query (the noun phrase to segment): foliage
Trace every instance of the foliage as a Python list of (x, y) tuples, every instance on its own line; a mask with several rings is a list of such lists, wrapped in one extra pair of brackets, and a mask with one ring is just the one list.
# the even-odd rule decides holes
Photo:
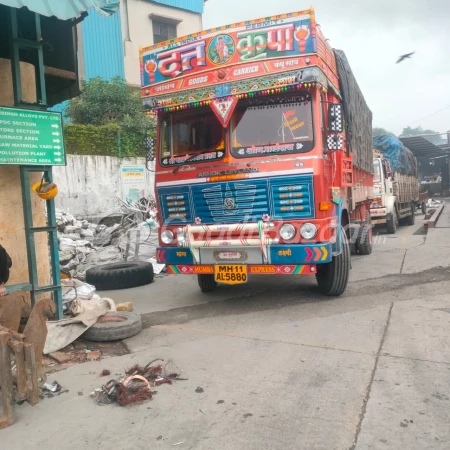
[(406, 137), (422, 135), (430, 135), (434, 134), (436, 136), (423, 136), (429, 141), (436, 145), (444, 144), (445, 141), (442, 135), (438, 135), (438, 132), (430, 129), (424, 129), (420, 126), (416, 127), (408, 127), (404, 128), (401, 134), (401, 137)]
[(65, 113), (70, 119), (73, 124), (88, 125), (95, 125), (100, 126), (114, 123), (128, 129), (135, 130), (142, 132), (154, 128), (154, 121), (142, 113), (142, 104), (139, 90), (128, 86), (122, 78), (118, 77), (108, 80), (96, 77), (82, 83), (82, 91), (80, 96), (70, 101)]
[[(130, 157), (141, 156), (145, 156), (144, 141), (145, 134), (138, 130), (124, 128), (117, 124), (113, 123), (99, 126), (76, 124), (67, 124), (64, 128), (66, 150), (68, 154), (85, 155), (94, 155)], [(154, 132), (150, 132), (149, 135), (154, 135)]]
[(382, 135), (395, 136), (395, 134), (383, 128), (379, 127), (374, 127), (372, 133), (373, 137), (379, 136)]

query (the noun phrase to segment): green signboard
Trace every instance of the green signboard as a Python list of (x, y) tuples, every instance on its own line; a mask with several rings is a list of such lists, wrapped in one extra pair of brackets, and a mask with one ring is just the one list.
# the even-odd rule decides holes
[(62, 123), (61, 114), (56, 112), (52, 112), (0, 107), (0, 164), (25, 165), (66, 165), (64, 146), (63, 130)]

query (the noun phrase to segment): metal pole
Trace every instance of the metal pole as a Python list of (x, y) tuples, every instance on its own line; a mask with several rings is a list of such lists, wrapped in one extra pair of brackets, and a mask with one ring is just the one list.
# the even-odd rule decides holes
[(37, 299), (35, 290), (39, 288), (36, 260), (35, 238), (34, 233), (31, 229), (33, 228), (33, 222), (30, 189), (29, 172), (26, 167), (22, 166), (20, 167), (23, 213), (24, 217), (25, 233), (25, 237), (27, 249), (27, 254), (29, 278), (29, 282), (31, 285), (31, 303), (33, 307)]
[(17, 14), (17, 8), (10, 8), (11, 12), (10, 19), (10, 37), (11, 59), (12, 79), (13, 83), (14, 105), (17, 106), (22, 102), (22, 89), (21, 82), (20, 59), (19, 48), (16, 43), (16, 39), (18, 39)]
[(42, 40), (43, 42), (41, 28), (40, 15), (35, 13), (36, 34), (36, 38), (39, 44), (37, 51), (38, 55), (38, 79), (39, 85), (40, 103), (43, 105), (47, 105), (46, 87), (45, 80), (45, 75), (43, 55)]
[[(56, 211), (54, 198), (46, 201), (47, 207), (47, 226), (54, 229), (48, 232), (48, 243), (50, 251), (51, 263), (52, 285), (56, 287), (61, 285), (59, 252), (59, 246), (57, 232)], [(53, 291), (53, 298), (56, 308), (56, 320), (63, 319), (63, 312), (62, 289), (59, 287)], [(46, 173), (49, 183), (53, 182), (52, 166), (46, 169)]]

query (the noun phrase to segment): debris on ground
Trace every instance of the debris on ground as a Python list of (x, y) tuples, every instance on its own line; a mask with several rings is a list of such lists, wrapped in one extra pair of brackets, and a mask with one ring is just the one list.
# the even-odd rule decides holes
[(51, 321), (47, 322), (48, 333), (43, 352), (45, 354), (56, 352), (61, 349), (66, 347), (77, 339), (98, 321), (98, 319), (106, 314), (110, 311), (111, 306), (109, 302), (105, 300), (99, 300), (92, 308), (86, 309), (80, 314), (74, 317), (64, 319), (57, 321)]
[[(47, 374), (49, 374), (64, 370), (74, 365), (87, 362), (93, 358), (93, 356), (88, 357), (92, 352), (95, 357), (94, 359), (102, 359), (129, 354), (129, 351), (121, 341), (102, 343), (100, 348), (99, 343), (86, 341), (76, 341), (70, 345), (56, 353), (65, 355), (63, 359), (58, 357), (59, 361), (55, 358), (53, 354), (48, 355), (48, 359), (44, 357), (42, 363)], [(110, 371), (105, 369), (105, 377), (110, 375)]]
[(79, 220), (72, 215), (61, 210), (56, 210), (59, 244), (60, 269), (71, 277), (84, 281), (88, 269), (102, 265), (134, 259), (149, 262), (157, 266), (155, 272), (159, 274), (165, 267), (156, 264), (156, 260), (150, 260), (155, 257), (158, 244), (158, 237), (155, 230), (158, 226), (156, 219), (156, 209), (138, 205), (135, 207), (131, 205), (121, 205), (122, 212), (105, 217), (95, 224), (85, 220)]
[(154, 388), (164, 384), (173, 384), (173, 381), (180, 380), (180, 371), (170, 359), (164, 366), (161, 364), (153, 365), (160, 361), (164, 361), (160, 359), (156, 359), (143, 366), (136, 364), (125, 371), (125, 376), (118, 379), (112, 379), (100, 388), (96, 389), (91, 395), (94, 399), (95, 403), (100, 406), (107, 405), (115, 402), (122, 406), (126, 406), (131, 404), (140, 403), (147, 400), (151, 400), (156, 392)]
[(56, 381), (52, 382), (54, 383), (45, 383), (43, 386), (42, 390), (47, 391), (54, 393), (60, 391), (62, 388), (60, 384)]
[(47, 397), (48, 398), (52, 398), (59, 395), (70, 392), (67, 389), (63, 390), (61, 385), (56, 381), (52, 382), (54, 383), (46, 383), (42, 386), (41, 391), (41, 398)]
[(194, 392), (199, 393), (204, 393), (204, 389), (201, 387), (197, 387), (196, 391)]
[(116, 310), (119, 311), (124, 311), (133, 312), (134, 310), (134, 306), (132, 302), (124, 302), (126, 303), (117, 304), (116, 306)]
[(106, 369), (103, 369), (101, 373), (100, 374), (101, 377), (103, 377), (111, 375), (111, 374), (110, 370)]
[(432, 198), (431, 198), (427, 200), (426, 204), (427, 208), (437, 208), (443, 204), (445, 204), (445, 200), (439, 200)]

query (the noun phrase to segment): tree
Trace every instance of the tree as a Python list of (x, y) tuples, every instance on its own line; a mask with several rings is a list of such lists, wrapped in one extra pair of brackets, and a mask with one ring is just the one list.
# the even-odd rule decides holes
[(442, 136), (437, 133), (439, 132), (429, 129), (424, 129), (420, 126), (414, 128), (409, 126), (409, 127), (404, 128), (401, 134), (401, 137), (406, 137), (422, 135), (435, 135), (433, 136), (423, 136), (429, 141), (436, 145), (444, 144), (445, 142)]
[(154, 128), (154, 120), (143, 114), (141, 97), (139, 91), (127, 85), (125, 81), (119, 77), (114, 78), (109, 81), (96, 77), (82, 83), (82, 91), (80, 96), (70, 101), (65, 113), (71, 120), (73, 124), (95, 125), (99, 126), (114, 123), (121, 125), (123, 127), (132, 129), (143, 132)]
[(383, 135), (395, 136), (395, 134), (383, 128), (379, 127), (374, 127), (372, 132), (373, 136), (374, 137), (378, 136)]

